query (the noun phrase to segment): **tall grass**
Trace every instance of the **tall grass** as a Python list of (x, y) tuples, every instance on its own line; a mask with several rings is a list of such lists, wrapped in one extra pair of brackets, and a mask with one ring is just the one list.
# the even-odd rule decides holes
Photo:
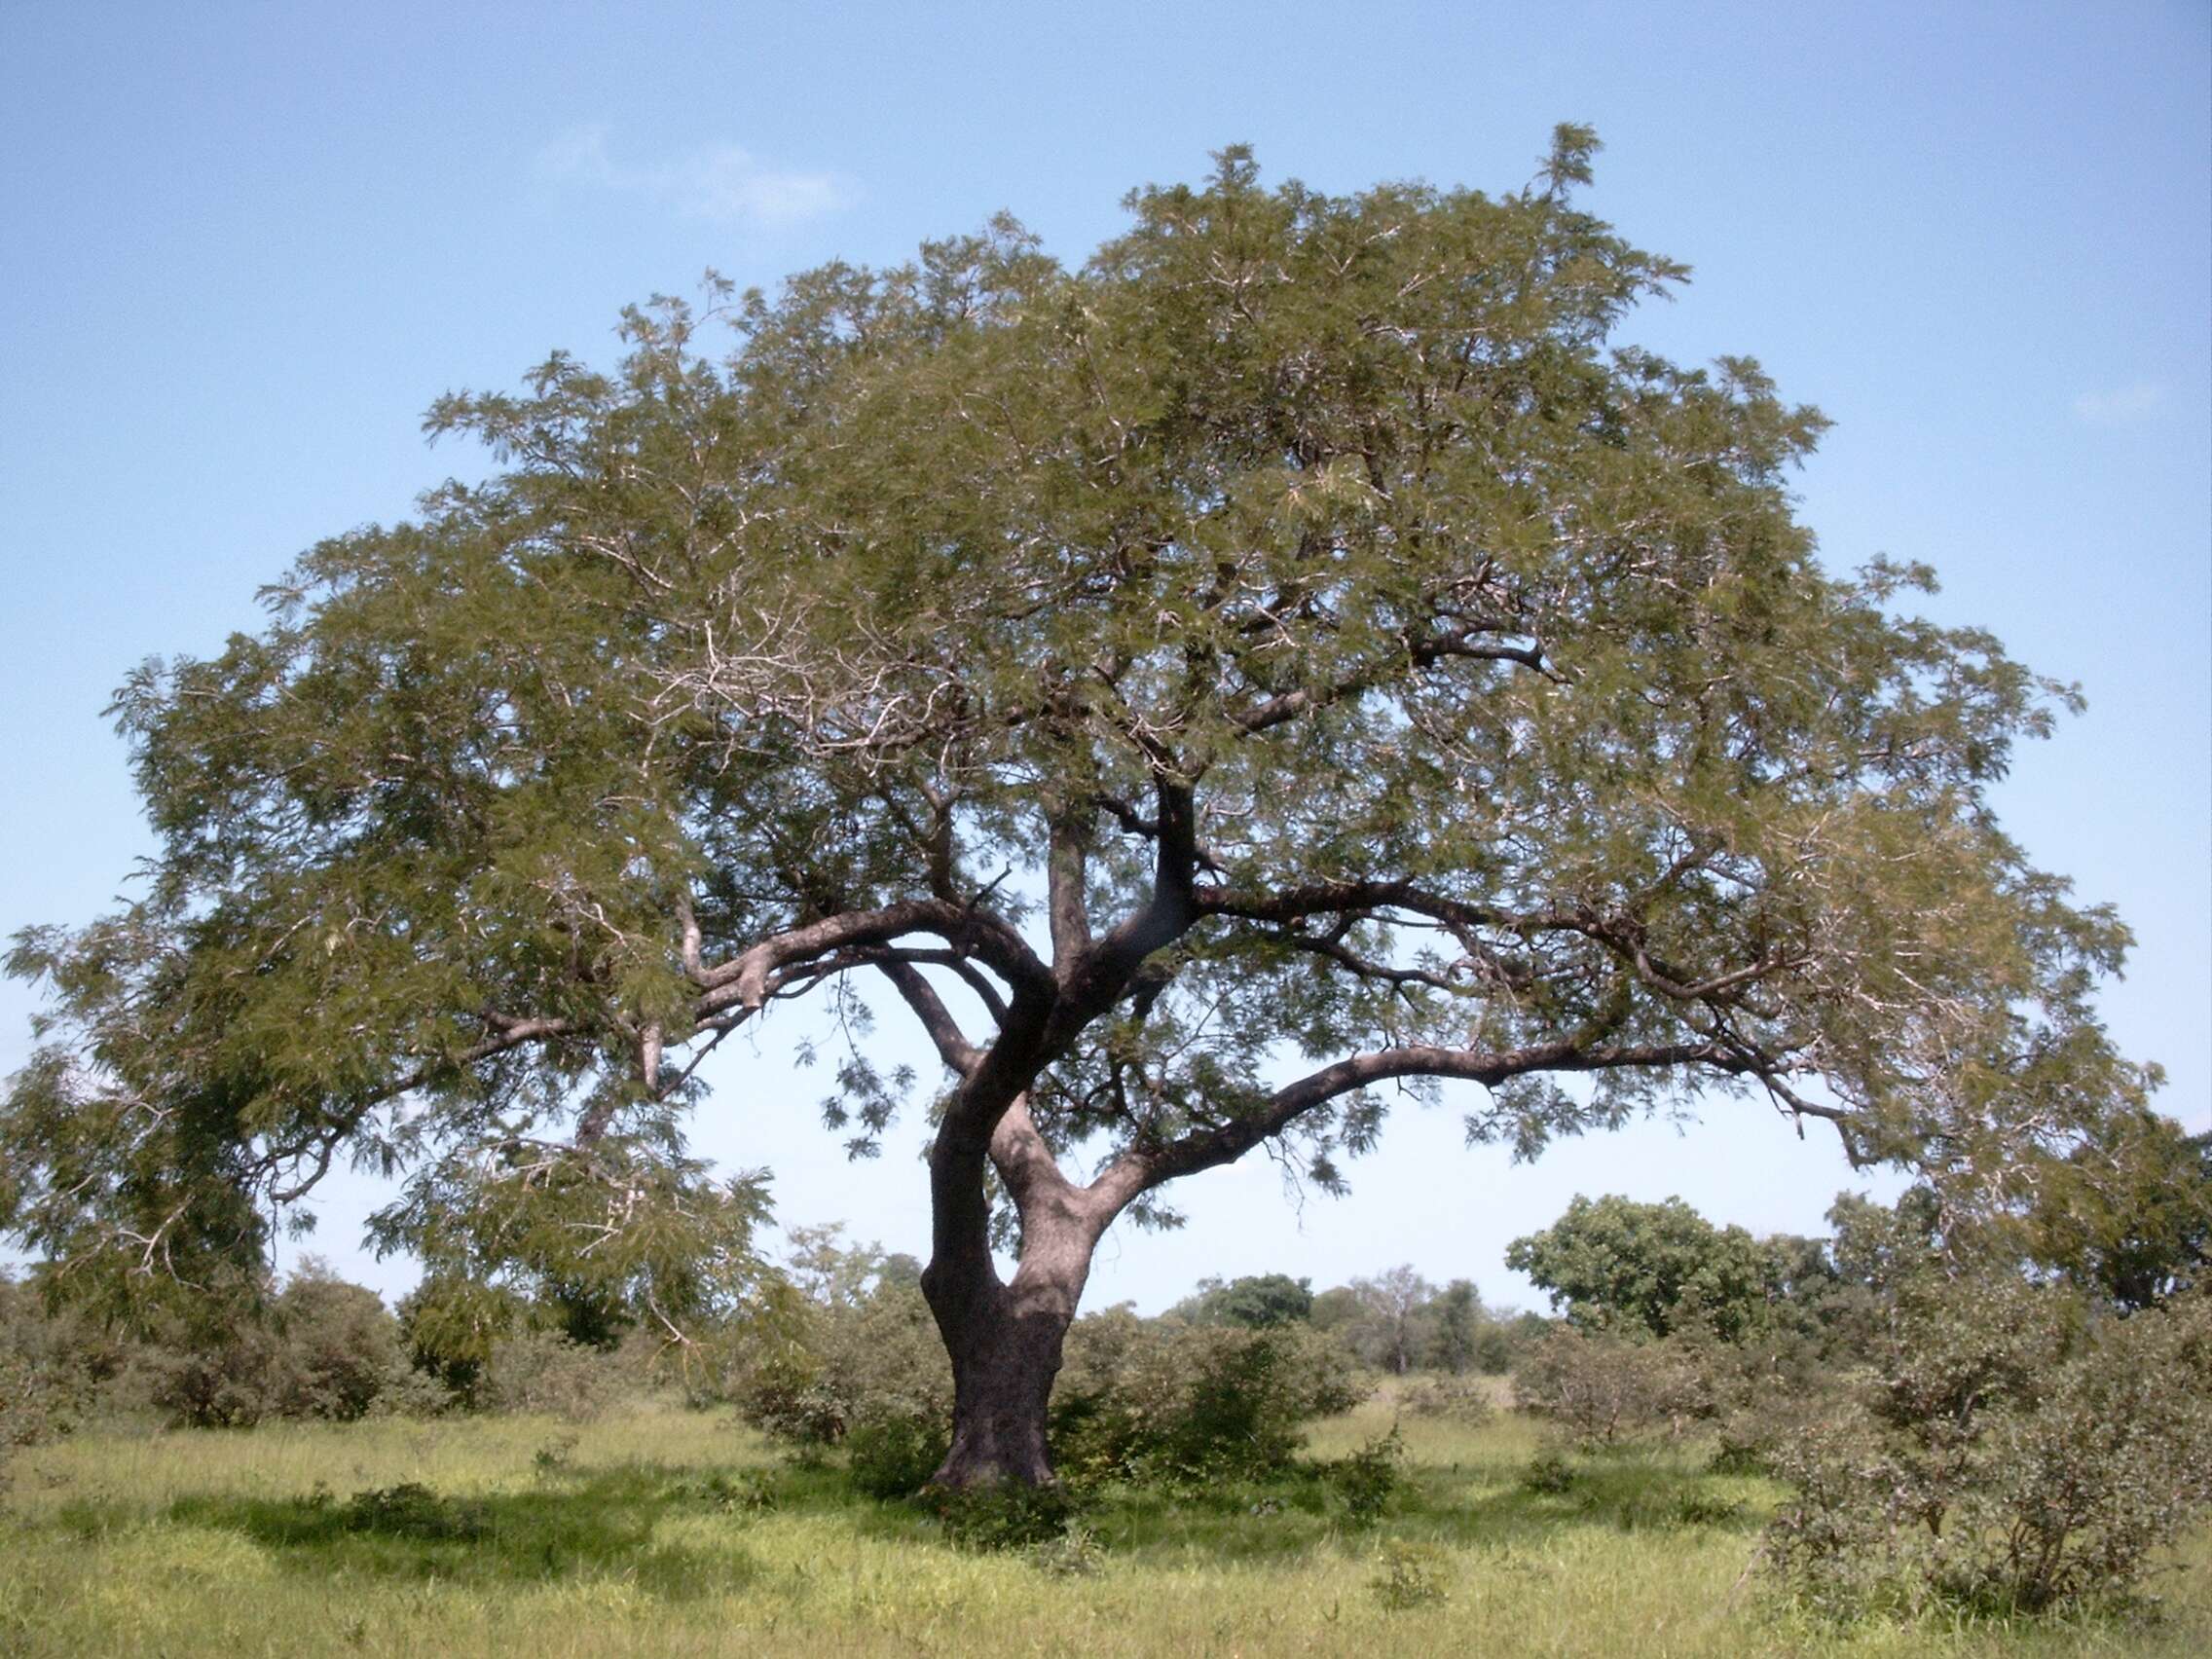
[[(447, 1655), (937, 1654), (1232, 1655), (2194, 1654), (2212, 1649), (2212, 1539), (2194, 1539), (2162, 1613), (2044, 1623), (1932, 1620), (1832, 1629), (1794, 1617), (1744, 1572), (1778, 1490), (1756, 1479), (1712, 1476), (1690, 1447), (1579, 1459), (1564, 1492), (1533, 1491), (1522, 1480), (1542, 1437), (1511, 1414), (1476, 1427), (1406, 1417), (1406, 1483), (1374, 1527), (1350, 1526), (1314, 1482), (1164, 1495), (1110, 1490), (1087, 1511), (1080, 1546), (1029, 1555), (962, 1552), (914, 1508), (856, 1500), (834, 1469), (789, 1468), (726, 1417), (655, 1407), (578, 1428), (535, 1419), (274, 1425), (241, 1432), (90, 1433), (25, 1456), (0, 1521), (0, 1655)], [(1315, 1430), (1314, 1454), (1341, 1456), (1391, 1426), (1387, 1398)]]

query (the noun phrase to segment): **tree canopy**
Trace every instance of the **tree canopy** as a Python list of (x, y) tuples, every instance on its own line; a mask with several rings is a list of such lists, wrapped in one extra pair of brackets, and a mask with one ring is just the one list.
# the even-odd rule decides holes
[[(2073, 693), (2023, 669), (1987, 635), (1897, 612), (1924, 570), (1825, 571), (1788, 485), (1825, 424), (1742, 357), (1695, 370), (1609, 340), (1632, 305), (1685, 278), (1580, 206), (1595, 138), (1565, 127), (1535, 180), (1505, 195), (1392, 184), (1343, 197), (1262, 183), (1247, 152), (1226, 150), (1204, 183), (1134, 192), (1128, 231), (1067, 270), (1009, 219), (880, 273), (834, 263), (760, 292), (632, 310), (615, 370), (556, 354), (518, 391), (443, 397), (428, 429), (489, 446), (498, 475), (430, 492), (414, 520), (325, 540), (267, 593), (269, 623), (209, 659), (146, 664), (115, 702), (159, 847), (140, 897), (86, 929), (21, 934), (10, 968), (52, 988), (46, 1042), (0, 1108), (0, 1225), (85, 1276), (209, 1278), (261, 1247), (271, 1211), (348, 1158), (410, 1178), (376, 1229), (452, 1282), (577, 1274), (668, 1319), (747, 1297), (756, 1188), (719, 1179), (683, 1152), (708, 1052), (771, 1006), (806, 997), (910, 1011), (944, 1062), (934, 1113), (932, 1301), (963, 1379), (1014, 1321), (1064, 1329), (1096, 1235), (1121, 1213), (1163, 1219), (1162, 1186), (1271, 1143), (1330, 1188), (1399, 1099), (1457, 1083), (1468, 1134), (1517, 1147), (1717, 1093), (1833, 1123), (1855, 1154), (2005, 1176), (1992, 1148), (2063, 1150), (2144, 1079), (2111, 1052), (2090, 1003), (2126, 936), (2003, 835), (1986, 793)], [(831, 1120), (865, 1153), (919, 1084), (852, 1048)], [(994, 1194), (1010, 1200), (1023, 1267), (1005, 1286), (990, 1264)]]
[(1706, 1323), (1724, 1339), (1738, 1336), (1755, 1319), (1782, 1279), (1783, 1257), (1739, 1227), (1716, 1227), (1677, 1198), (1647, 1204), (1611, 1195), (1596, 1200), (1577, 1196), (1552, 1227), (1511, 1242), (1506, 1265), (1526, 1274), (1578, 1324), (1664, 1336), (1692, 1324)]

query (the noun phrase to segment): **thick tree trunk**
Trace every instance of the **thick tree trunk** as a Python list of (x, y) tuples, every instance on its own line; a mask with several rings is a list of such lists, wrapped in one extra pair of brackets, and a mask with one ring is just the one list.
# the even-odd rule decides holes
[(1070, 1319), (1043, 1309), (1024, 1315), (997, 1310), (963, 1327), (961, 1343), (951, 1348), (955, 1382), (954, 1431), (949, 1453), (934, 1479), (936, 1485), (963, 1489), (1009, 1482), (1034, 1486), (1051, 1483), (1052, 1476), (1047, 1434), (1048, 1402), (1062, 1359), (1063, 1341)]
[(1055, 1230), (1056, 1236), (1040, 1237), (1036, 1227), (1025, 1229), (1022, 1262), (1011, 1284), (1002, 1284), (985, 1263), (983, 1282), (958, 1282), (935, 1264), (922, 1281), (951, 1358), (956, 1387), (952, 1445), (933, 1483), (962, 1490), (1006, 1482), (1036, 1486), (1052, 1481), (1046, 1426), (1050, 1397), (1063, 1358), (1064, 1339), (1077, 1309), (1096, 1237), (1088, 1228)]
[(1020, 1263), (1010, 1284), (1000, 1281), (979, 1224), (954, 1234), (940, 1211), (940, 1248), (921, 1281), (952, 1363), (956, 1386), (953, 1443), (934, 1484), (959, 1490), (1007, 1482), (1035, 1486), (1052, 1481), (1047, 1435), (1047, 1409), (1098, 1237), (1113, 1210), (1062, 1179), (1034, 1134), (1025, 1107), (1016, 1105), (993, 1137), (992, 1156), (1015, 1196), (1022, 1223)]

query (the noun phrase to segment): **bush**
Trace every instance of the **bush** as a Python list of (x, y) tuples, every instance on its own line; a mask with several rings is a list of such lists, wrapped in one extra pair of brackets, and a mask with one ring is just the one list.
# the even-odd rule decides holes
[(481, 1402), (495, 1411), (548, 1415), (578, 1422), (595, 1420), (623, 1393), (638, 1385), (637, 1376), (621, 1355), (577, 1344), (559, 1332), (526, 1331), (494, 1346), (478, 1389)]
[(860, 1301), (812, 1309), (793, 1340), (755, 1363), (738, 1378), (734, 1392), (741, 1418), (771, 1436), (801, 1449), (840, 1446), (865, 1423), (950, 1424), (952, 1405), (950, 1365), (918, 1287), (903, 1281), (889, 1281)]
[(1549, 1332), (1530, 1348), (1514, 1378), (1515, 1396), (1524, 1409), (1550, 1419), (1586, 1445), (1606, 1445), (1663, 1428), (1677, 1434), (1688, 1422), (1711, 1414), (1711, 1395), (1700, 1367), (1677, 1341), (1638, 1340), (1564, 1327)]
[(374, 1291), (343, 1280), (310, 1257), (280, 1290), (258, 1307), (200, 1307), (191, 1325), (173, 1316), (156, 1327), (132, 1357), (129, 1391), (186, 1427), (245, 1427), (268, 1418), (356, 1419), (368, 1414), (390, 1389), (408, 1401), (420, 1400), (397, 1321)]
[(1879, 1362), (1851, 1409), (1776, 1459), (1799, 1496), (1769, 1528), (1767, 1558), (1802, 1600), (1838, 1615), (1936, 1600), (1982, 1608), (2034, 1611), (2124, 1596), (2146, 1572), (2153, 1553), (2212, 1507), (2212, 1300), (2202, 1296), (2125, 1318), (2096, 1317), (2082, 1299), (2054, 1288), (2003, 1279), (1948, 1283), (1931, 1277), (1901, 1290)]
[(1537, 1452), (1524, 1471), (1520, 1482), (1525, 1491), (1541, 1495), (1561, 1495), (1570, 1491), (1578, 1482), (1579, 1476), (1569, 1458), (1559, 1447), (1548, 1447)]
[(1417, 1417), (1447, 1419), (1467, 1426), (1481, 1426), (1494, 1419), (1496, 1408), (1490, 1388), (1471, 1377), (1446, 1376), (1422, 1379), (1407, 1385), (1397, 1397), (1402, 1410)]
[(908, 1496), (924, 1489), (950, 1450), (950, 1433), (945, 1418), (909, 1413), (888, 1412), (880, 1416), (864, 1417), (851, 1427), (846, 1438), (848, 1469), (855, 1485), (866, 1494), (884, 1499)]
[(1062, 1476), (1080, 1482), (1111, 1479), (1176, 1484), (1263, 1477), (1286, 1470), (1296, 1456), (1307, 1422), (1350, 1409), (1364, 1394), (1350, 1358), (1338, 1344), (1296, 1323), (1261, 1330), (1177, 1326), (1145, 1321), (1120, 1309), (1077, 1321), (1051, 1409), (1055, 1463)]
[(1438, 1546), (1393, 1539), (1384, 1544), (1378, 1558), (1380, 1571), (1368, 1581), (1368, 1588), (1386, 1611), (1401, 1611), (1441, 1603), (1449, 1599), (1449, 1581), (1452, 1566), (1449, 1554)]
[(1029, 1487), (1008, 1482), (966, 1489), (937, 1489), (927, 1502), (952, 1541), (963, 1548), (986, 1552), (1046, 1549), (1068, 1536), (1077, 1525), (1077, 1506), (1069, 1492), (1058, 1486)]
[[(1080, 1484), (1106, 1479), (1181, 1482), (1264, 1475), (1289, 1467), (1307, 1421), (1348, 1409), (1362, 1396), (1352, 1361), (1340, 1346), (1296, 1322), (1259, 1330), (1147, 1320), (1119, 1309), (1079, 1320), (1071, 1331), (1051, 1408), (1051, 1431), (1058, 1473)], [(919, 1289), (894, 1280), (858, 1301), (816, 1307), (795, 1342), (756, 1363), (736, 1387), (740, 1415), (756, 1427), (801, 1450), (845, 1447), (855, 1483), (876, 1497), (903, 1496), (924, 1485), (949, 1448), (953, 1394), (949, 1365)]]
[(1362, 1531), (1378, 1523), (1401, 1484), (1400, 1462), (1404, 1446), (1395, 1426), (1385, 1435), (1373, 1440), (1349, 1456), (1318, 1464), (1318, 1472), (1341, 1505), (1346, 1528)]
[(397, 1322), (375, 1292), (339, 1278), (312, 1260), (295, 1272), (273, 1306), (276, 1341), (270, 1379), (270, 1413), (281, 1417), (354, 1420), (366, 1415), (385, 1388), (406, 1370)]

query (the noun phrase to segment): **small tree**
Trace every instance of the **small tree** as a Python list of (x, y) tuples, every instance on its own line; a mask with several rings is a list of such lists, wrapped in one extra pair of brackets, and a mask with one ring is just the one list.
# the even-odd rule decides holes
[(1478, 1290), (1470, 1280), (1455, 1279), (1433, 1301), (1431, 1309), (1434, 1324), (1425, 1358), (1426, 1363), (1457, 1376), (1475, 1368), (1482, 1354), (1482, 1334), (1486, 1321)]
[[(633, 310), (615, 372), (554, 356), (516, 393), (443, 398), (429, 427), (485, 442), (503, 471), (427, 495), (416, 521), (334, 536), (270, 591), (271, 623), (209, 660), (145, 665), (115, 703), (159, 844), (142, 898), (80, 932), (21, 935), (10, 967), (52, 990), (46, 1041), (0, 1106), (0, 1222), (90, 1293), (249, 1282), (271, 1215), (343, 1158), (412, 1173), (377, 1236), (424, 1255), (456, 1330), (481, 1326), (483, 1282), (603, 1293), (658, 1330), (756, 1299), (755, 1190), (719, 1181), (680, 1151), (708, 1052), (777, 1003), (877, 996), (911, 1014), (943, 1062), (927, 1172), (935, 1219), (924, 1288), (957, 1382), (947, 1483), (1049, 1479), (1045, 1408), (1096, 1243), (1117, 1217), (1161, 1218), (1168, 1186), (1271, 1145), (1333, 1190), (1397, 1101), (1467, 1085), (1467, 1134), (1517, 1149), (1702, 1094), (1751, 1094), (1841, 1127), (1855, 1157), (1966, 1160), (1999, 1179), (2142, 1088), (2092, 1020), (2089, 998), (2126, 938), (2107, 912), (2075, 908), (1995, 826), (1984, 792), (2072, 694), (2014, 664), (1989, 636), (1894, 613), (1924, 570), (1824, 571), (1788, 488), (1825, 424), (1741, 357), (1691, 370), (1607, 340), (1631, 306), (1684, 277), (1582, 208), (1596, 138), (1567, 126), (1531, 183), (1502, 195), (1394, 184), (1345, 197), (1261, 183), (1241, 149), (1201, 184), (1138, 191), (1128, 231), (1066, 271), (1009, 220), (883, 274), (833, 264), (761, 294)], [(899, 1111), (910, 1080), (852, 1050), (830, 1116), (864, 1152)], [(702, 350), (718, 318), (736, 328), (726, 358)]]

